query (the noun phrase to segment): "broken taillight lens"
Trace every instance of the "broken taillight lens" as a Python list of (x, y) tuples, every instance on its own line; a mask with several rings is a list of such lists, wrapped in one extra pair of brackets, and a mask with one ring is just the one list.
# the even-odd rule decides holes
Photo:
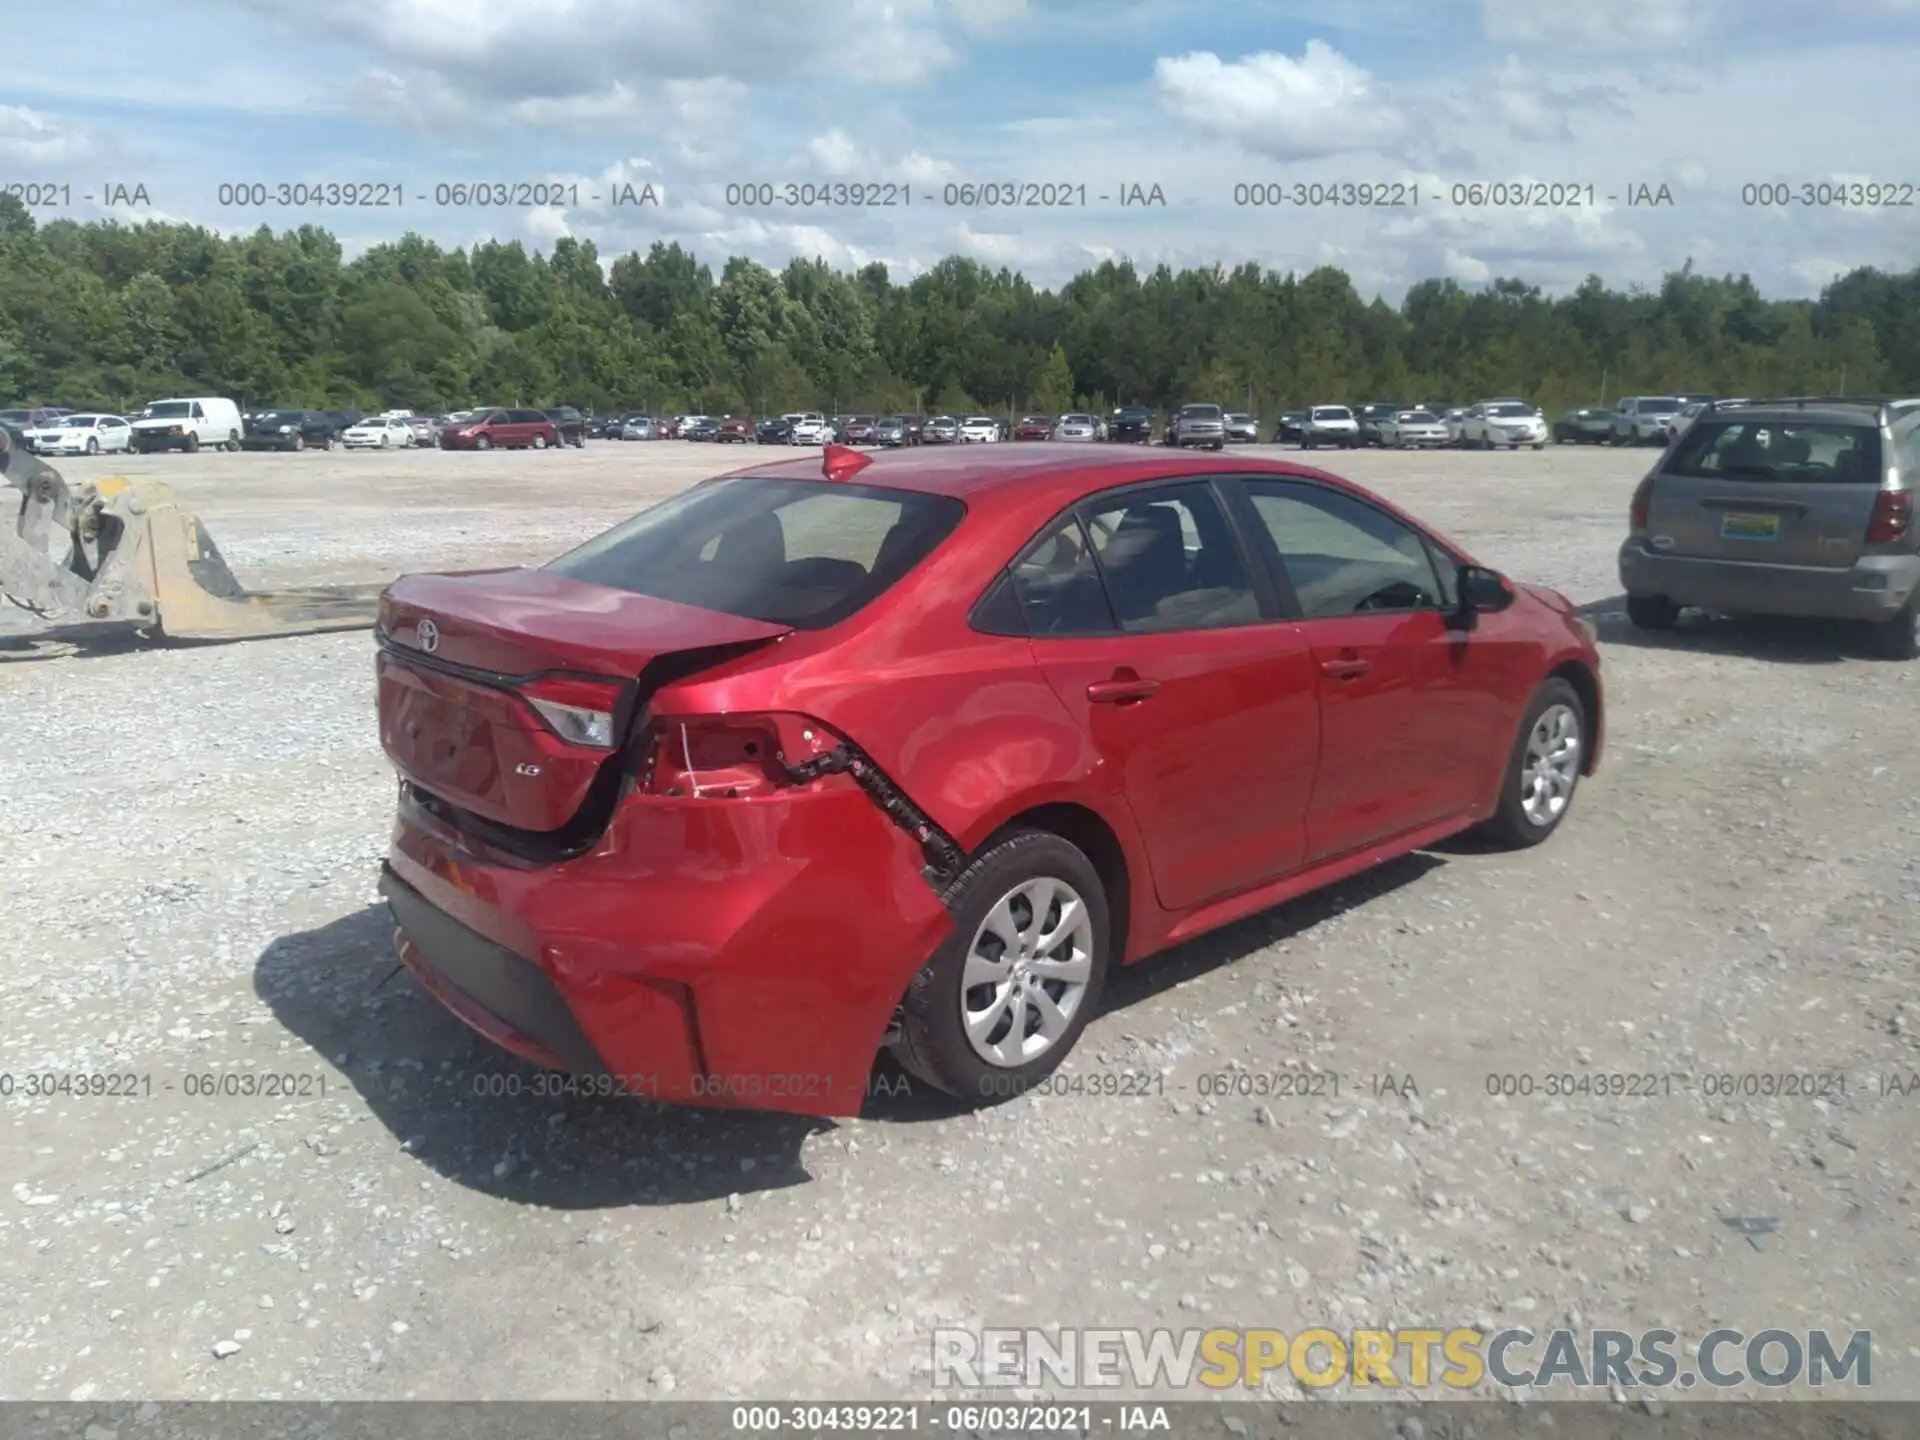
[(841, 738), (811, 718), (781, 712), (717, 716), (659, 717), (650, 723), (642, 741), (638, 790), (645, 795), (678, 798), (754, 798), (799, 783), (788, 770), (838, 748)]
[(540, 676), (519, 686), (519, 694), (555, 735), (572, 744), (591, 749), (612, 750), (616, 744), (615, 722), (625, 687), (620, 682), (569, 676)]

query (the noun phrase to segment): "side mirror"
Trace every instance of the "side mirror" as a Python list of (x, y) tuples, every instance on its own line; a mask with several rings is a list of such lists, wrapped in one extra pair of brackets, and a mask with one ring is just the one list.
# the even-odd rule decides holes
[(1480, 614), (1503, 611), (1514, 603), (1515, 594), (1509, 582), (1498, 572), (1483, 566), (1467, 564), (1460, 567), (1457, 573), (1458, 608), (1453, 618), (1456, 628), (1469, 629), (1474, 627)]

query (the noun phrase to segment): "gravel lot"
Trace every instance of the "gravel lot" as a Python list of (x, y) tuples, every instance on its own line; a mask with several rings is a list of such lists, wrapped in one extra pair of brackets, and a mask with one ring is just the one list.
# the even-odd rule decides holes
[[(1916, 1193), (1920, 1101), (1883, 1083), (1920, 1070), (1912, 901), (1920, 874), (1920, 668), (1866, 659), (1846, 631), (1713, 621), (1652, 644), (1616, 615), (1613, 555), (1646, 453), (1556, 448), (1543, 454), (1359, 454), (1329, 463), (1416, 511), (1516, 578), (1550, 583), (1593, 609), (1607, 652), (1610, 756), (1553, 842), (1517, 858), (1457, 847), (1418, 856), (1152, 961), (1122, 977), (1070, 1068), (1090, 1078), (1124, 1068), (1161, 1077), (1144, 1098), (1034, 1096), (970, 1117), (898, 1096), (851, 1124), (476, 1095), (489, 1076), (529, 1073), (475, 1039), (396, 971), (374, 890), (394, 785), (377, 743), (366, 634), (0, 663), (9, 744), (0, 752), (2, 1073), (119, 1071), (151, 1077), (150, 1095), (0, 1099), (0, 1397), (43, 1399), (845, 1397), (924, 1393), (934, 1325), (1549, 1325), (1873, 1329), (1876, 1398), (1920, 1398)], [(640, 505), (756, 455), (667, 442), (560, 453), (144, 457), (66, 469), (165, 476), (203, 516), (238, 574), (260, 587), (545, 559)], [(1489, 1074), (1845, 1074), (1844, 1098), (1491, 1098)], [(1339, 1100), (1200, 1096), (1201, 1077), (1235, 1067), (1251, 1078), (1309, 1066), (1340, 1076)], [(303, 1094), (265, 1100), (187, 1095), (188, 1077), (253, 1071), (301, 1076)], [(1728, 1217), (1778, 1222), (1749, 1240)]]

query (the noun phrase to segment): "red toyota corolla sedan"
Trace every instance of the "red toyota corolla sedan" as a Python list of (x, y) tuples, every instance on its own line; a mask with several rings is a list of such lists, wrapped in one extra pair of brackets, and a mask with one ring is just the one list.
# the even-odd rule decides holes
[(883, 1045), (927, 1083), (981, 1103), (1013, 1095), (1057, 1067), (1092, 1016), (1110, 970), (1472, 826), (1519, 847), (1550, 836), (1602, 751), (1602, 688), (1593, 632), (1557, 592), (1509, 582), (1380, 499), (1327, 473), (1281, 461), (1078, 447), (976, 447), (869, 456), (833, 445), (820, 457), (762, 466), (702, 483), (543, 567), (404, 577), (382, 598), (378, 662), (381, 741), (401, 775), (398, 819), (382, 880), (403, 960), (446, 1007), (493, 1042), (601, 1093), (839, 1116), (859, 1111)]

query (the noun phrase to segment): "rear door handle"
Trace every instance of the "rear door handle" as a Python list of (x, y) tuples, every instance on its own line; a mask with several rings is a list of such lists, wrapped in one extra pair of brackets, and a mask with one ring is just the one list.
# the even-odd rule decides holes
[(1087, 699), (1094, 704), (1125, 704), (1138, 702), (1151, 697), (1158, 692), (1160, 685), (1157, 681), (1142, 679), (1113, 679), (1090, 684), (1087, 688)]
[(1351, 679), (1363, 676), (1372, 670), (1371, 662), (1363, 659), (1350, 658), (1325, 661), (1320, 665), (1321, 673), (1329, 678), (1340, 679)]

